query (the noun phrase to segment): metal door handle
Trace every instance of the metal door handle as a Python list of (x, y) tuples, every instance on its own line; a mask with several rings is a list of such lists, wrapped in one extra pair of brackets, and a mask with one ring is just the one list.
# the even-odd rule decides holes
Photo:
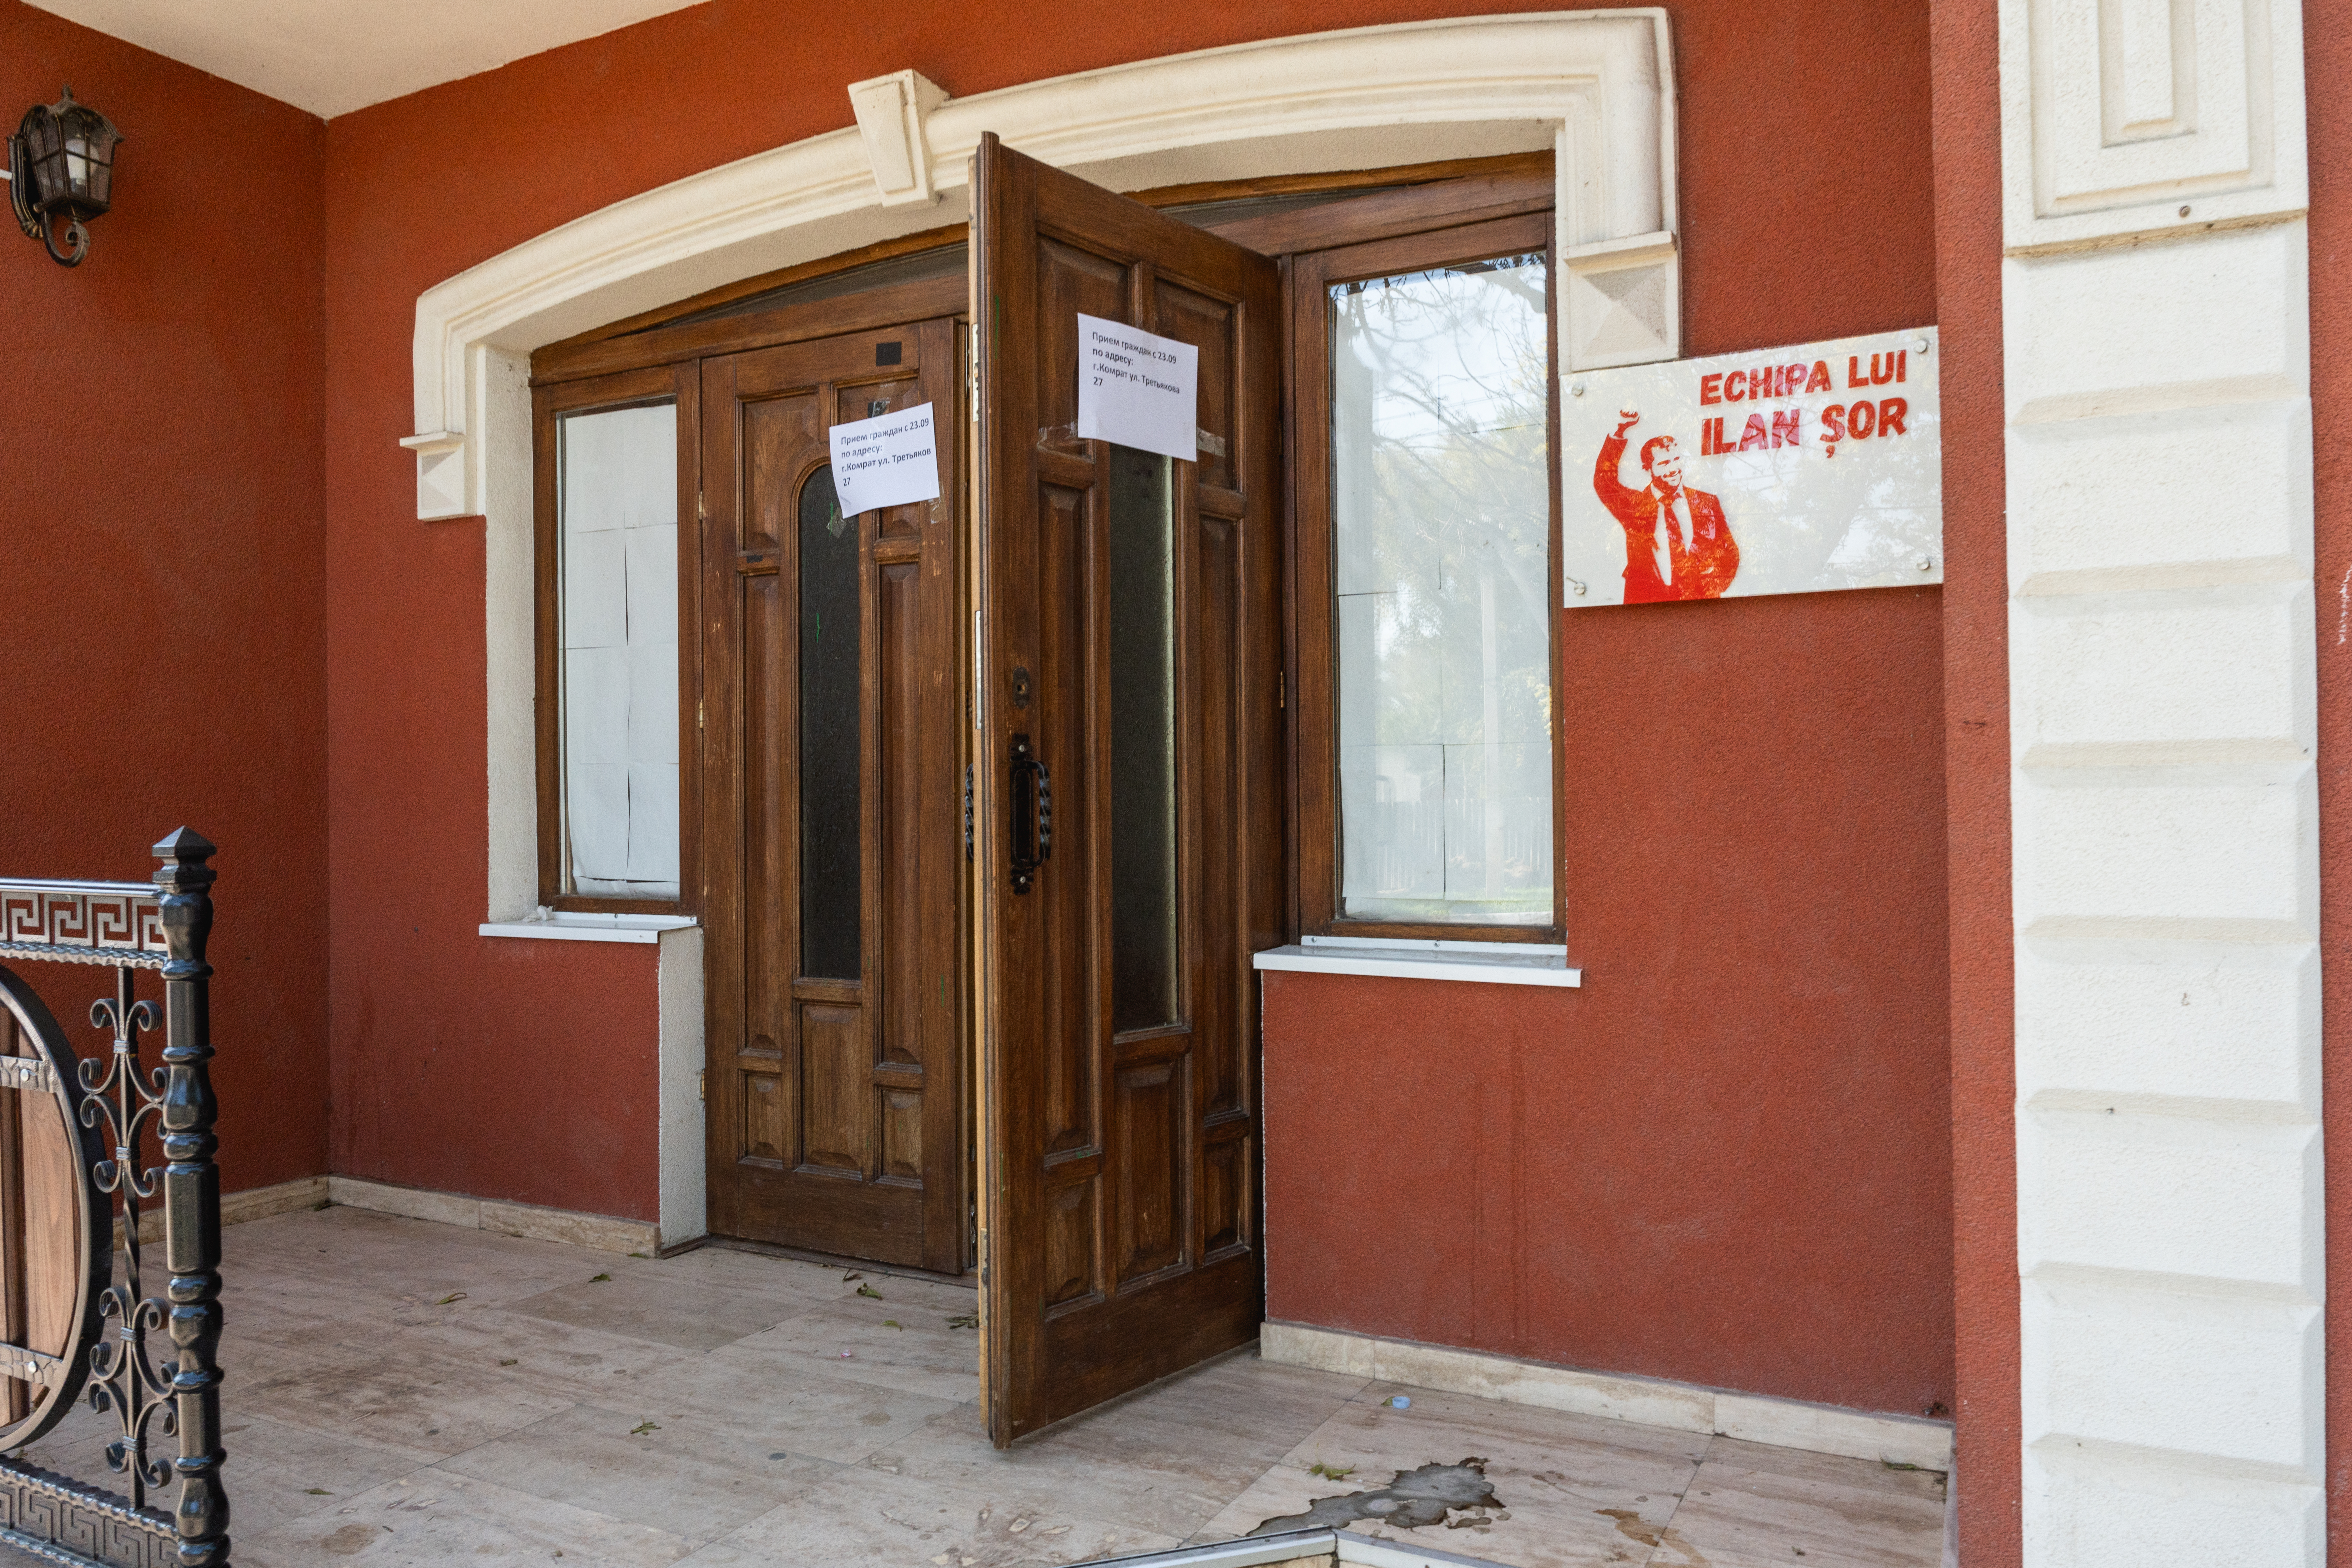
[(1033, 752), (1028, 735), (1023, 733), (1012, 737), (1011, 784), (1011, 846), (1010, 867), (1013, 892), (1023, 895), (1029, 891), (1036, 871), (1052, 852), (1052, 810), (1050, 770)]

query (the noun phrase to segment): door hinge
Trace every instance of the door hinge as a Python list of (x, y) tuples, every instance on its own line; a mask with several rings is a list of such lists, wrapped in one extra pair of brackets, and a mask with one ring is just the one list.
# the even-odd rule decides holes
[(698, 490), (696, 510), (698, 521), (707, 521), (707, 510), (705, 505), (703, 491)]
[(980, 405), (978, 363), (980, 350), (980, 332), (978, 321), (969, 323), (970, 347), (968, 361), (968, 395), (971, 422), (976, 426), (980, 421)]
[(704, 703), (701, 700), (698, 700), (697, 711), (698, 731), (703, 730), (705, 726), (705, 715)]
[(1277, 679), (1277, 709), (1286, 708), (1286, 671), (1278, 671)]
[(706, 1087), (707, 1069), (698, 1069), (698, 1101), (707, 1100)]

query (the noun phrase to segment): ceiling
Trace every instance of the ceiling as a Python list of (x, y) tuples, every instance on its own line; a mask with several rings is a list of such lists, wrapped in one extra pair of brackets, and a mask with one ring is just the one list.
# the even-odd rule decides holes
[(328, 118), (700, 3), (697, 0), (29, 0), (45, 10)]

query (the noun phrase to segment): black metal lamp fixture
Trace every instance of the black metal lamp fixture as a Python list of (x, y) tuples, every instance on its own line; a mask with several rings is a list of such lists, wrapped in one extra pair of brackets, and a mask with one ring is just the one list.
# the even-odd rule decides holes
[[(16, 133), (7, 138), (11, 203), (25, 235), (42, 240), (52, 259), (68, 268), (80, 264), (89, 247), (85, 222), (110, 210), (111, 167), (116, 148), (124, 138), (102, 114), (75, 100), (68, 85), (56, 104), (28, 109)], [(61, 226), (67, 248), (59, 251), (58, 234)]]

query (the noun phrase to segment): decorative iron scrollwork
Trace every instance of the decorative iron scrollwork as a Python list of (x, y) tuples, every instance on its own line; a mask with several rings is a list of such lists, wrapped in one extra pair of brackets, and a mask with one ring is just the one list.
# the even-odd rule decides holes
[[(82, 1568), (226, 1568), (229, 1510), (220, 1479), (220, 1227), (209, 1027), (210, 842), (184, 828), (157, 845), (156, 885), (0, 881), (0, 954), (114, 965), (114, 994), (91, 1005), (91, 1023), (112, 1038), (107, 1057), (78, 1062), (40, 999), (15, 974), (0, 967), (0, 999), (35, 1051), (30, 1058), (0, 1056), (0, 1089), (51, 1098), (76, 1149), (80, 1253), (72, 1335), (61, 1358), (32, 1347), (0, 1344), (0, 1376), (49, 1391), (23, 1422), (0, 1432), (0, 1447), (18, 1448), (47, 1432), (85, 1386), (92, 1408), (115, 1415), (123, 1434), (106, 1448), (109, 1466), (128, 1479), (124, 1498), (0, 1457), (0, 1542), (43, 1561)], [(141, 1216), (160, 1203), (166, 1282), (160, 1294), (146, 1293)], [(163, 1005), (135, 995), (139, 969), (162, 971)], [(161, 1028), (166, 1041), (157, 1066), (141, 1062), (141, 1037)], [(150, 1495), (178, 1480), (169, 1513), (149, 1504)], [(142, 1148), (154, 1136), (164, 1163), (146, 1165)], [(153, 1336), (169, 1339), (171, 1360), (150, 1352)], [(115, 1238), (123, 1249), (121, 1279), (112, 1279)]]

